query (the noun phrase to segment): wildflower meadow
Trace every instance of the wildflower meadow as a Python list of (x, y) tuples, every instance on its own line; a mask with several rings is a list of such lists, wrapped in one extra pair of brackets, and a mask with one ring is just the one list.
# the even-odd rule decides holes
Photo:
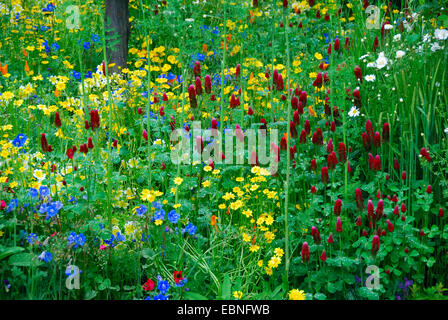
[(398, 1), (347, 0), (303, 1), (269, 0), (0, 0), (0, 300), (446, 300), (448, 296), (448, 10), (446, 1), (403, 0)]

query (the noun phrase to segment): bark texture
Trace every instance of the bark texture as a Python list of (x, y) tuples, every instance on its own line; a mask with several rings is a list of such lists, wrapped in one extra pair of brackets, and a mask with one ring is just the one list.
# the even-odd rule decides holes
[(112, 37), (116, 38), (118, 35), (119, 43), (110, 48), (112, 42), (117, 40), (109, 40), (107, 44), (107, 48), (108, 64), (115, 63), (114, 67), (109, 68), (110, 73), (119, 72), (123, 68), (127, 67), (128, 44), (130, 28), (129, 19), (129, 10), (128, 8), (129, 0), (106, 0), (105, 9), (105, 20), (106, 29), (113, 29), (113, 31), (106, 32), (106, 38), (109, 39)]

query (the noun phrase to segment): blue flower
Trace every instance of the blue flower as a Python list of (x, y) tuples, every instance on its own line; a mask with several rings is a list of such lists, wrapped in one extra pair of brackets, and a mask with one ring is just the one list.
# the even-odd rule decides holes
[(144, 205), (142, 205), (136, 209), (136, 212), (138, 216), (140, 216), (144, 215), (147, 211), (147, 207)]
[(178, 287), (183, 287), (187, 282), (188, 281), (187, 278), (183, 278), (183, 279), (179, 281), (176, 285)]
[(185, 231), (189, 233), (190, 235), (194, 235), (196, 233), (197, 229), (196, 225), (195, 227), (191, 222), (185, 227)]
[(85, 78), (93, 78), (92, 70), (91, 72), (90, 70), (86, 73)]
[(86, 238), (83, 233), (80, 233), (78, 236), (75, 232), (71, 232), (68, 237), (67, 239), (69, 243), (69, 245), (72, 244), (74, 244), (73, 248), (77, 248), (78, 246), (82, 246), (81, 247), (85, 244), (86, 240)]
[(50, 195), (50, 189), (46, 186), (42, 186), (39, 188), (39, 192), (42, 197), (46, 197)]
[(127, 240), (126, 239), (126, 237), (119, 232), (117, 232), (116, 236), (116, 240), (119, 242)]
[[(59, 211), (62, 207), (64, 205), (58, 201), (59, 202), (54, 202), (48, 205), (46, 205), (45, 211), (47, 213), (46, 220), (57, 215)], [(42, 204), (41, 208), (42, 210), (42, 207), (46, 204)], [(45, 213), (40, 211), (40, 213)]]
[(18, 199), (12, 199), (8, 205), (7, 210), (8, 213), (12, 211), (18, 207)]
[(96, 43), (100, 41), (100, 36), (96, 34), (92, 34), (92, 37), (91, 38), (92, 42)]
[(53, 12), (55, 8), (55, 7), (52, 3), (48, 3), (46, 7), (42, 9), (42, 12)]
[(27, 140), (27, 136), (23, 134), (18, 134), (14, 140), (13, 139), (12, 144), (16, 147), (21, 147), (25, 144)]
[(219, 33), (219, 31), (217, 27), (214, 27), (214, 29), (212, 31), (213, 34), (218, 35)]
[(47, 251), (44, 251), (40, 254), (42, 255), (39, 255), (38, 259), (47, 263), (51, 261), (52, 259), (52, 255), (51, 253)]
[(28, 243), (32, 244), (37, 241), (37, 235), (35, 233), (31, 233), (29, 234), (27, 239)]
[(150, 296), (148, 296), (143, 300), (152, 300)]
[(160, 210), (162, 207), (161, 203), (157, 201), (156, 201), (152, 202), (153, 209), (154, 207), (156, 210)]
[(171, 223), (175, 224), (176, 222), (177, 224), (180, 218), (180, 214), (178, 214), (175, 210), (171, 210), (168, 214), (168, 219)]
[(86, 238), (83, 233), (81, 233), (77, 236), (76, 240), (76, 244), (82, 247), (85, 243), (86, 242)]
[(81, 73), (74, 70), (72, 72), (73, 76), (76, 80), (80, 80), (81, 78)]
[(158, 287), (157, 287), (158, 289), (163, 295), (166, 294), (170, 287), (170, 285), (167, 280), (163, 280), (158, 282)]
[(38, 197), (38, 193), (37, 189), (33, 188), (30, 188), (29, 191), (29, 196), (33, 198), (37, 198)]
[(163, 294), (159, 294), (159, 295), (154, 296), (153, 300), (168, 300), (168, 296), (164, 296)]
[(52, 50), (57, 52), (60, 48), (60, 47), (56, 42), (52, 44), (51, 48)]
[(159, 209), (161, 210), (155, 212), (154, 219), (155, 220), (164, 220), (165, 218), (165, 211), (163, 209)]
[(84, 42), (83, 47), (85, 50), (89, 50), (91, 46), (90, 42)]

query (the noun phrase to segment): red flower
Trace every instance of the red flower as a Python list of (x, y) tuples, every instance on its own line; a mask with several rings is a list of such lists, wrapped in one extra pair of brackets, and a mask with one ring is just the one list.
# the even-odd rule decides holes
[(381, 137), (378, 131), (376, 132), (375, 133), (374, 138), (373, 142), (374, 140), (374, 145), (377, 149), (378, 148), (381, 146)]
[(148, 141), (148, 134), (146, 130), (144, 129), (142, 133), (143, 138), (147, 141)]
[(205, 92), (209, 94), (210, 92), (211, 94), (211, 78), (208, 74), (207, 76), (206, 74), (204, 82)]
[(293, 119), (294, 124), (298, 126), (300, 123), (300, 118), (298, 110), (297, 110), (294, 112)]
[(340, 233), (343, 231), (342, 226), (341, 218), (338, 215), (336, 226), (336, 230), (339, 234)]
[(387, 142), (388, 141), (389, 141), (390, 130), (389, 123), (386, 122), (385, 124), (384, 122), (382, 136), (383, 140)]
[(326, 252), (324, 249), (320, 257), (321, 261), (325, 262), (327, 259)]
[(327, 161), (329, 169), (335, 169), (336, 165), (338, 162), (336, 155), (334, 151), (332, 151), (328, 156), (328, 163)]
[(355, 198), (358, 209), (360, 210), (364, 207), (363, 203), (363, 199), (361, 190), (358, 187), (355, 191)]
[(328, 173), (328, 169), (327, 167), (323, 167), (321, 170), (321, 179), (324, 184), (327, 184), (329, 179)]
[(143, 290), (146, 291), (152, 291), (154, 289), (155, 285), (154, 281), (148, 278), (146, 282), (142, 285)]
[(55, 118), (54, 122), (56, 127), (61, 127), (62, 123), (61, 125), (61, 121), (60, 117), (59, 112), (56, 112), (55, 114)]
[(333, 235), (334, 234), (330, 233), (328, 238), (327, 239), (327, 243), (330, 244), (334, 243), (333, 236)]
[(429, 195), (430, 194), (432, 193), (432, 186), (430, 185), (428, 185), (426, 191)]
[(309, 247), (307, 242), (304, 242), (302, 246), (302, 252), (301, 250), (302, 257), (302, 261), (306, 263), (307, 262), (309, 261), (310, 257)]
[(195, 90), (197, 95), (201, 95), (202, 93), (202, 85), (200, 77), (196, 77), (195, 82)]
[(407, 178), (406, 171), (403, 171), (402, 174), (402, 180), (406, 180)]
[(42, 133), (41, 138), (41, 143), (42, 151), (45, 152), (49, 152), (49, 148), (48, 144), (45, 134), (46, 133)]
[(194, 85), (190, 85), (188, 89), (190, 105), (192, 108), (196, 108), (197, 106), (196, 94), (195, 87)]
[(375, 235), (372, 240), (372, 245), (371, 252), (374, 253), (378, 252), (378, 251), (380, 247), (380, 239), (378, 235)]
[(314, 225), (311, 229), (311, 234), (315, 243), (318, 244), (320, 244), (321, 240), (320, 234), (316, 227)]
[(340, 39), (336, 38), (334, 43), (334, 47), (335, 51), (339, 51), (340, 43), (339, 44), (339, 40)]
[(177, 284), (184, 279), (182, 275), (182, 271), (174, 271), (174, 279), (176, 283)]
[(388, 231), (391, 232), (395, 231), (394, 230), (394, 226), (389, 219), (386, 221), (388, 227)]
[(444, 217), (444, 212), (443, 208), (439, 208), (439, 217)]
[(200, 78), (201, 72), (201, 68), (200, 63), (199, 61), (195, 61), (193, 69), (193, 72), (195, 77), (199, 76)]
[(290, 123), (290, 134), (291, 138), (297, 138), (298, 136), (298, 134), (295, 123), (292, 120)]
[(334, 214), (338, 216), (341, 214), (342, 203), (341, 199), (337, 199), (334, 206)]
[(241, 65), (239, 64), (237, 64), (236, 69), (236, 73), (235, 71), (236, 77), (238, 77), (240, 76), (241, 69)]
[(310, 163), (310, 169), (311, 171), (315, 171), (317, 168), (317, 166), (316, 159), (312, 159)]
[(357, 226), (362, 226), (362, 223), (361, 216), (358, 216), (356, 223)]
[(310, 134), (311, 131), (310, 124), (309, 120), (306, 120), (304, 127), (307, 134)]
[(69, 159), (73, 159), (74, 154), (73, 149), (68, 149), (66, 153), (66, 154)]
[(295, 96), (293, 96), (291, 100), (291, 105), (293, 109), (297, 109), (298, 107), (299, 101), (297, 97)]
[(0, 203), (0, 210), (3, 210), (7, 206), (5, 201), (3, 200), (1, 200)]

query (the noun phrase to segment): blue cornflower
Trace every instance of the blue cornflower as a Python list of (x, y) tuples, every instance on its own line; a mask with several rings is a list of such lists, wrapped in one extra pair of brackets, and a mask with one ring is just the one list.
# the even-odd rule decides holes
[(136, 209), (136, 212), (138, 216), (140, 216), (144, 215), (147, 211), (147, 207), (144, 205), (142, 205)]
[(160, 294), (155, 296), (154, 296), (153, 300), (168, 300), (168, 296), (162, 295), (164, 294)]
[(51, 48), (52, 50), (57, 52), (60, 48), (60, 47), (56, 42), (52, 44)]
[(48, 205), (46, 209), (47, 217), (46, 215), (46, 220), (57, 215), (59, 211), (54, 203), (53, 203), (49, 205)]
[(12, 199), (8, 205), (7, 210), (8, 213), (12, 211), (18, 207), (18, 199)]
[(167, 280), (163, 280), (158, 282), (158, 287), (157, 287), (158, 289), (163, 295), (166, 294), (170, 287), (170, 285)]
[(196, 225), (195, 227), (191, 222), (185, 227), (185, 231), (189, 233), (190, 235), (194, 235), (196, 233), (197, 229)]
[(80, 246), (82, 247), (85, 243), (86, 242), (86, 238), (83, 233), (80, 233), (76, 238), (76, 243), (75, 247)]
[(143, 300), (152, 300), (150, 296), (148, 296)]
[(74, 243), (76, 242), (77, 234), (75, 232), (71, 232), (68, 237), (67, 239), (69, 244), (69, 245)]
[(119, 232), (117, 232), (116, 236), (116, 240), (119, 242), (127, 240), (126, 239), (126, 237)]
[(37, 235), (35, 233), (31, 233), (29, 234), (27, 239), (28, 243), (32, 244), (37, 241)]
[(73, 77), (77, 80), (80, 80), (81, 78), (81, 73), (74, 70), (72, 72)]
[(92, 71), (91, 72), (90, 70), (86, 73), (85, 78), (92, 78), (93, 76)]
[(21, 147), (25, 144), (27, 140), (27, 136), (23, 134), (18, 134), (14, 140), (13, 139), (12, 144), (16, 147)]
[(39, 192), (42, 197), (46, 197), (50, 195), (50, 189), (46, 186), (42, 186), (39, 188)]
[(158, 210), (162, 209), (162, 206), (160, 202), (156, 201), (152, 202), (153, 209), (154, 207), (157, 211)]
[(187, 278), (183, 278), (183, 279), (179, 281), (176, 285), (178, 287), (183, 287), (187, 282), (188, 281)]
[(51, 261), (52, 259), (52, 255), (51, 253), (47, 251), (44, 251), (40, 254), (42, 255), (39, 255), (38, 259), (47, 263)]
[(178, 214), (175, 210), (171, 210), (168, 214), (168, 219), (171, 223), (175, 224), (176, 222), (177, 224), (180, 218), (180, 214)]
[(92, 42), (96, 43), (100, 41), (100, 36), (96, 34), (92, 34), (92, 37), (91, 38)]
[(219, 33), (219, 31), (217, 27), (214, 27), (214, 29), (212, 31), (213, 34), (218, 35)]
[(52, 3), (48, 3), (46, 7), (42, 9), (42, 12), (53, 12), (55, 8), (55, 7)]
[(38, 197), (38, 193), (37, 189), (33, 188), (30, 188), (29, 191), (29, 196), (33, 198), (37, 198)]
[(163, 209), (159, 209), (161, 210), (155, 212), (154, 219), (155, 220), (164, 220), (165, 218), (165, 211)]
[(89, 50), (91, 46), (90, 42), (84, 42), (83, 47), (85, 50)]

